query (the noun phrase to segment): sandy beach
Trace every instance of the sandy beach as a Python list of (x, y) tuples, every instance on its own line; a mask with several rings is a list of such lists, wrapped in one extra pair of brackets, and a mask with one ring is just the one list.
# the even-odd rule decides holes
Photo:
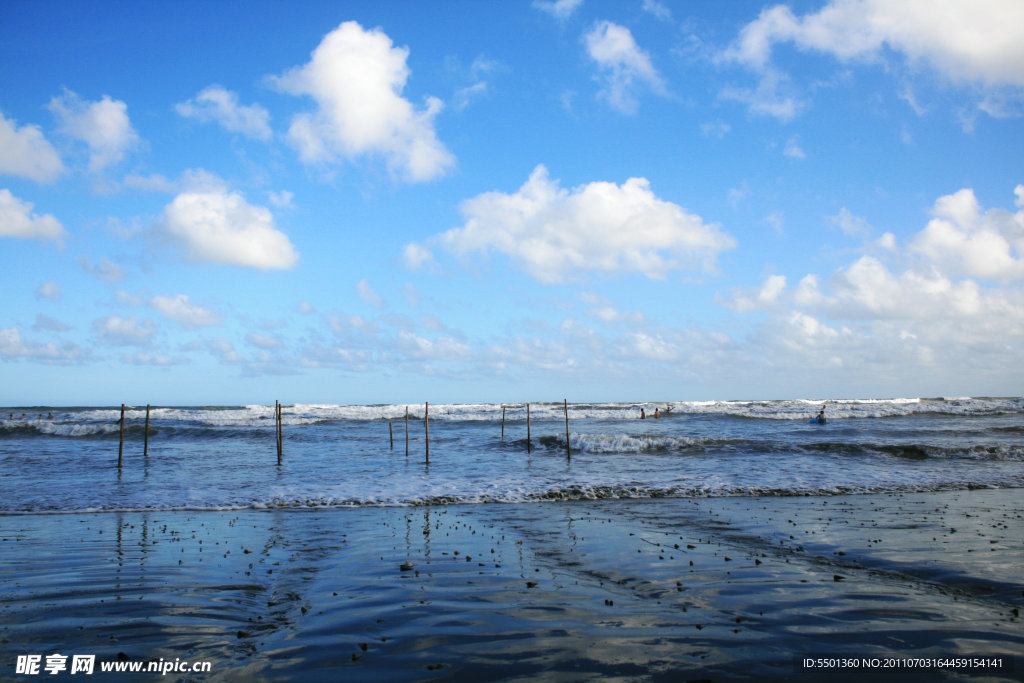
[(175, 680), (309, 680), (326, 676), (356, 680), (699, 679), (862, 678), (864, 670), (808, 668), (805, 658), (1003, 658), (999, 670), (877, 670), (871, 675), (892, 680), (929, 680), (983, 675), (988, 681), (1024, 678), (1024, 635), (1018, 614), (1024, 603), (1024, 550), (1020, 534), (1024, 506), (1019, 489), (856, 496), (621, 500), (387, 508), (148, 512), (4, 516), (0, 520), (0, 644), (4, 679), (13, 677), (18, 655), (94, 654), (99, 661), (211, 662), (208, 674), (171, 673)]

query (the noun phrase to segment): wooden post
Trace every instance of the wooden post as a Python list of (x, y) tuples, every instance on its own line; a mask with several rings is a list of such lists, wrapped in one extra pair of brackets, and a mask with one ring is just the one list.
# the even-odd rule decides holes
[(393, 450), (394, 445), (393, 430), (392, 422), (390, 420), (389, 422), (389, 428), (390, 448)]
[(425, 425), (426, 447), (426, 462), (429, 463), (429, 402), (425, 402)]
[(151, 405), (147, 404), (144, 437), (144, 456), (148, 458), (148, 434), (150, 418), (150, 406)]
[(504, 441), (505, 423), (506, 409), (505, 405), (502, 405), (502, 416), (501, 437)]
[(120, 417), (120, 440), (119, 445), (118, 466), (119, 470), (122, 466), (125, 419), (125, 404), (122, 403)]
[(528, 453), (532, 452), (531, 436), (530, 429), (530, 404), (528, 403), (526, 404), (527, 412), (527, 449)]
[(282, 424), (282, 408), (279, 401), (275, 401), (275, 413), (276, 435), (278, 465), (282, 465), (283, 453)]
[(406, 456), (410, 455), (409, 454), (409, 409), (407, 405), (405, 416), (405, 436)]
[(567, 399), (564, 399), (565, 420), (566, 424), (566, 442), (567, 460), (571, 459), (570, 437), (569, 424), (568, 414), (567, 407)]

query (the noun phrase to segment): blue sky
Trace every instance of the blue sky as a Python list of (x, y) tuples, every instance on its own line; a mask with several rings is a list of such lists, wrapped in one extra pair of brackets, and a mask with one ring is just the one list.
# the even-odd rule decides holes
[(4, 3), (0, 9), (0, 404), (140, 404), (453, 402), (602, 401), (1020, 395), (1024, 368), (1024, 6), (1016, 0), (749, 2), (530, 0), (519, 2)]

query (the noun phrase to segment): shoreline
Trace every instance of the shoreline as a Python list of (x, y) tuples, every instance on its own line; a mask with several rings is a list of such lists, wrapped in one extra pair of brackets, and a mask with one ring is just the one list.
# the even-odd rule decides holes
[[(1014, 669), (984, 673), (986, 680), (1024, 680), (1024, 642), (1018, 613), (1024, 605), (1024, 546), (1019, 535), (1024, 509), (1020, 488), (835, 496), (618, 499), (448, 506), (30, 514), (0, 517), (0, 647), (4, 677), (12, 675), (17, 654), (95, 654), (98, 660), (206, 660), (213, 668), (187, 680), (292, 680), (321, 674), (392, 680), (626, 677), (634, 681), (667, 678), (815, 679), (823, 674), (797, 664), (804, 657), (1012, 657)], [(962, 676), (964, 672), (900, 670), (897, 678), (915, 680)]]

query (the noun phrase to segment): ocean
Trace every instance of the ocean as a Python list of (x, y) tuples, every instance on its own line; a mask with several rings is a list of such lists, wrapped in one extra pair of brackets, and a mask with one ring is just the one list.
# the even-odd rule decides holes
[[(73, 663), (151, 681), (156, 671), (187, 681), (426, 680), (871, 680), (926, 681), (979, 677), (988, 681), (1024, 681), (1024, 592), (1021, 524), (1024, 519), (1024, 398), (907, 399), (568, 404), (568, 442), (563, 402), (538, 403), (526, 404), (429, 405), (429, 463), (425, 405), (284, 405), (279, 465), (274, 405), (151, 407), (147, 442), (145, 406), (127, 408), (121, 444), (121, 407), (9, 407), (0, 416), (0, 537), (0, 679), (77, 678)], [(824, 404), (827, 423), (809, 422)]]
[[(1024, 487), (1024, 398), (909, 398), (905, 399), (736, 401), (644, 403), (568, 403), (568, 454), (564, 402), (530, 403), (528, 431), (526, 404), (284, 405), (282, 412), (283, 458), (278, 465), (273, 405), (151, 407), (147, 452), (144, 456), (146, 406), (128, 407), (121, 446), (120, 407), (12, 407), (0, 409), (0, 469), (3, 473), (0, 514), (168, 510), (224, 510), (513, 503), (572, 500), (833, 495)], [(827, 424), (809, 422), (824, 405)]]

